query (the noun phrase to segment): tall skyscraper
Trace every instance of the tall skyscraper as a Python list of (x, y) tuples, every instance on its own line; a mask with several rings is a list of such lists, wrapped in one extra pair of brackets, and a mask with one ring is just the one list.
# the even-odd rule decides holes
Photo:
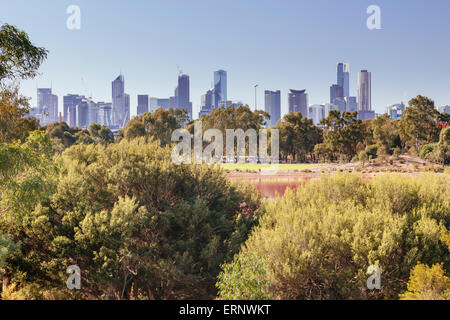
[(270, 126), (275, 126), (280, 119), (281, 117), (281, 97), (280, 90), (274, 91), (265, 90), (265, 112), (267, 112), (270, 116), (271, 117), (268, 124)]
[(338, 98), (344, 98), (343, 89), (343, 87), (339, 85), (335, 84), (330, 87), (330, 104), (334, 104), (335, 100)]
[(363, 71), (359, 72), (358, 79), (358, 111), (368, 111), (372, 110), (371, 103), (371, 73), (366, 70), (361, 70)]
[(125, 127), (126, 119), (126, 105), (124, 77), (123, 75), (119, 75), (112, 83), (112, 119), (113, 125), (119, 126), (119, 128)]
[(44, 125), (56, 122), (58, 121), (58, 97), (52, 93), (52, 88), (37, 88), (37, 106), (39, 111), (42, 115), (42, 124)]
[(223, 70), (219, 70), (214, 72), (214, 99), (213, 104), (214, 102), (214, 108), (218, 108), (219, 102), (228, 100), (227, 99), (227, 72)]
[(138, 99), (137, 114), (138, 116), (143, 114), (149, 112), (149, 96), (147, 95), (138, 95)]
[(176, 103), (177, 108), (181, 110), (186, 110), (190, 119), (192, 119), (192, 104), (190, 101), (190, 81), (189, 76), (184, 74), (180, 74), (178, 80), (178, 86), (175, 91)]
[(337, 68), (337, 84), (343, 88), (343, 97), (347, 97), (350, 95), (349, 88), (349, 78), (350, 68), (348, 63), (338, 63)]
[(290, 91), (288, 95), (289, 111), (291, 113), (301, 112), (303, 117), (307, 117), (308, 115), (307, 109), (308, 105), (308, 95), (305, 90), (296, 90), (290, 89)]

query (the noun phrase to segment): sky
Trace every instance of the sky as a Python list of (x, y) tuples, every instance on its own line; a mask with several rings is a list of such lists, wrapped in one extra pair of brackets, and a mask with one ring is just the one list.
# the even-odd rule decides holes
[[(306, 89), (309, 95), (309, 105), (329, 103), (329, 87), (336, 82), (336, 64), (343, 61), (350, 64), (350, 94), (357, 96), (357, 73), (364, 68), (372, 73), (372, 108), (378, 113), (384, 113), (388, 105), (406, 101), (419, 94), (432, 98), (438, 107), (450, 103), (450, 1), (444, 0), (202, 0), (42, 0), (0, 0), (0, 24), (7, 23), (15, 25), (28, 33), (32, 42), (49, 50), (48, 58), (41, 67), (38, 78), (20, 82), (22, 94), (31, 97), (32, 106), (36, 105), (36, 87), (51, 87), (59, 97), (59, 109), (62, 110), (62, 97), (69, 92), (90, 96), (96, 101), (111, 102), (111, 83), (121, 72), (125, 77), (125, 91), (131, 95), (131, 115), (136, 114), (137, 94), (147, 94), (152, 97), (165, 98), (174, 95), (179, 69), (190, 76), (193, 114), (197, 115), (200, 108), (200, 96), (211, 87), (214, 70), (225, 69), (228, 73), (228, 99), (241, 101), (254, 108), (255, 104), (254, 84), (258, 84), (258, 109), (264, 109), (264, 90), (281, 90), (282, 115), (288, 111), (288, 89)], [(381, 30), (368, 30), (366, 23), (370, 15), (366, 12), (369, 5), (378, 5), (381, 10)], [(69, 31), (66, 22), (70, 15), (66, 11), (70, 5), (78, 5), (81, 11), (81, 29)]]

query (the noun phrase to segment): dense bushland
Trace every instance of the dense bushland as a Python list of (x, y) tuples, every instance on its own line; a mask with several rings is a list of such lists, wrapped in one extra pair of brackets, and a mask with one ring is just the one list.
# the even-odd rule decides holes
[[(442, 263), (443, 269), (448, 272), (450, 265), (449, 249), (442, 240), (442, 235), (450, 224), (450, 182), (448, 174), (442, 175), (430, 174), (416, 178), (397, 175), (381, 176), (368, 181), (356, 175), (337, 175), (310, 182), (295, 192), (287, 192), (284, 196), (265, 206), (266, 213), (261, 219), (260, 224), (253, 232), (242, 251), (232, 263), (224, 265), (217, 284), (220, 298), (227, 299), (385, 299), (396, 299), (405, 291), (410, 272), (419, 262), (429, 265)], [(378, 265), (381, 270), (381, 290), (370, 291), (366, 289), (367, 269), (371, 265)]]
[[(164, 148), (151, 139), (140, 138), (130, 141), (125, 139), (115, 145), (75, 145), (55, 159), (53, 179), (46, 179), (50, 193), (42, 193), (26, 206), (11, 206), (0, 217), (0, 230), (12, 250), (8, 258), (2, 259), (4, 276), (11, 285), (4, 298), (16, 297), (46, 299), (67, 298), (156, 299), (209, 298), (215, 297), (214, 285), (221, 263), (229, 261), (246, 239), (250, 229), (255, 222), (259, 202), (258, 193), (245, 191), (229, 184), (218, 169), (208, 166), (177, 166), (172, 163), (169, 148)], [(65, 286), (66, 268), (70, 265), (77, 265), (82, 269), (83, 290), (73, 296)], [(40, 176), (35, 167), (23, 167), (23, 175)], [(0, 201), (2, 209), (14, 195), (4, 192)], [(11, 245), (20, 243), (20, 249)]]

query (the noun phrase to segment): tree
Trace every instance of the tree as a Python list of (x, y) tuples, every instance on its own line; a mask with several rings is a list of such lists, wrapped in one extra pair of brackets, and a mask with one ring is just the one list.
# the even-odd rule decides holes
[(89, 128), (89, 132), (91, 137), (93, 138), (96, 143), (106, 144), (115, 142), (114, 141), (114, 135), (111, 130), (107, 127), (103, 125), (95, 124), (97, 123), (92, 123)]
[(329, 116), (321, 121), (325, 128), (323, 135), (323, 143), (316, 145), (315, 150), (319, 157), (324, 157), (330, 160), (335, 160), (341, 158), (343, 158), (349, 161), (357, 154), (357, 144), (363, 142), (364, 138), (364, 131), (362, 121), (357, 118), (357, 112), (343, 112), (342, 114), (337, 110), (331, 110)]
[(446, 127), (441, 130), (439, 142), (437, 145), (436, 151), (436, 157), (438, 161), (445, 165), (450, 163), (450, 127)]
[(399, 129), (402, 142), (407, 148), (414, 148), (414, 149), (418, 155), (422, 146), (428, 143), (437, 142), (439, 137), (439, 129), (436, 124), (439, 113), (435, 110), (434, 101), (426, 97), (420, 95), (409, 101), (409, 107), (407, 107), (399, 121)]
[(153, 114), (149, 113), (144, 114), (135, 118), (129, 122), (127, 124), (123, 131), (123, 135), (126, 139), (131, 140), (138, 137), (152, 137), (159, 140), (162, 147), (171, 143), (171, 136), (173, 131), (182, 127), (187, 122), (188, 118), (186, 110), (172, 109), (165, 110), (159, 107)]
[(280, 150), (286, 161), (289, 155), (295, 160), (299, 160), (305, 162), (308, 156), (313, 157), (314, 146), (322, 141), (322, 134), (321, 130), (313, 124), (312, 120), (302, 116), (301, 112), (293, 113), (285, 115), (281, 121), (280, 120), (275, 128), (280, 130)]
[(378, 146), (378, 150), (383, 154), (387, 154), (392, 155), (393, 151), (396, 147), (400, 147), (400, 137), (396, 126), (397, 122), (390, 120), (388, 113), (383, 115), (379, 116), (372, 120), (373, 140), (373, 144), (376, 144)]
[(0, 83), (6, 79), (25, 79), (34, 78), (37, 74), (38, 68), (47, 56), (48, 51), (43, 48), (34, 46), (29, 39), (28, 35), (23, 31), (11, 25), (5, 24), (0, 27)]
[(22, 140), (32, 131), (39, 129), (39, 125), (38, 121), (32, 118), (26, 119), (23, 117), (28, 114), (29, 110), (28, 98), (19, 95), (17, 86), (10, 85), (8, 86), (2, 86), (0, 92), (0, 142), (11, 142), (16, 139)]

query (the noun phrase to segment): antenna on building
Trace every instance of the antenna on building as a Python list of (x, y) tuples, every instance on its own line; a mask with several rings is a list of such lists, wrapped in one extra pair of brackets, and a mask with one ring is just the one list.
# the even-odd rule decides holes
[(180, 76), (181, 74), (182, 76), (183, 72), (178, 64), (177, 66), (176, 64), (176, 66), (178, 70)]

